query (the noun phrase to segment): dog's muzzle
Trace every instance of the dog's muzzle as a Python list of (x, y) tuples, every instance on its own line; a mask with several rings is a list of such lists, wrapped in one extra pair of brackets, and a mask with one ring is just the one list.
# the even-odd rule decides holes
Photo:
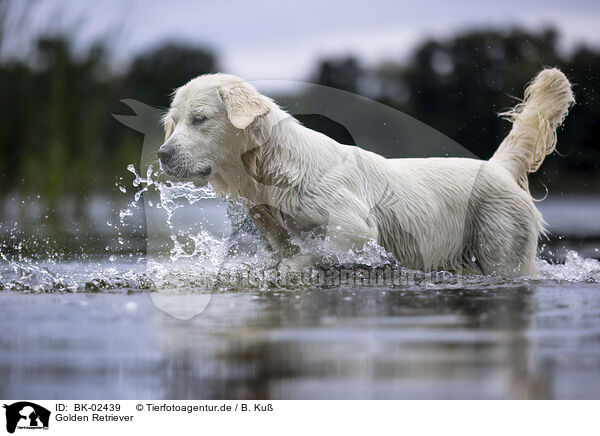
[(162, 165), (167, 166), (169, 162), (173, 157), (175, 153), (175, 147), (171, 145), (164, 145), (159, 148), (157, 155)]
[(160, 166), (164, 173), (172, 177), (179, 179), (187, 179), (196, 177), (207, 178), (212, 172), (212, 166), (208, 164), (198, 165), (190, 165), (177, 159), (174, 159), (177, 155), (175, 146), (166, 144), (161, 146), (157, 154), (160, 162)]

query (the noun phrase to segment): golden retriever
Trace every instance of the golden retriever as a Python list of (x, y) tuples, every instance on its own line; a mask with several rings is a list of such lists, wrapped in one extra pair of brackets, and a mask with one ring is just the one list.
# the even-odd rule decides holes
[(176, 90), (170, 109), (164, 118), (166, 138), (158, 153), (162, 170), (171, 177), (192, 180), (200, 184), (210, 183), (220, 196), (241, 201), (247, 206), (250, 217), (272, 247), (282, 255), (282, 267), (300, 268), (314, 264), (318, 259), (314, 253), (301, 253), (295, 240), (320, 231), (331, 250), (361, 251), (366, 241), (373, 240), (395, 256), (402, 266), (428, 271), (439, 269), (515, 276), (536, 274), (535, 259), (538, 239), (543, 230), (543, 220), (533, 203), (527, 184), (527, 173), (537, 170), (546, 156), (556, 148), (556, 128), (562, 123), (574, 99), (569, 81), (558, 69), (544, 69), (526, 88), (524, 101), (503, 115), (513, 123), (512, 129), (490, 160), (458, 158), (389, 159), (355, 146), (343, 145), (316, 131), (306, 128), (266, 96), (238, 77), (222, 74), (200, 76)]

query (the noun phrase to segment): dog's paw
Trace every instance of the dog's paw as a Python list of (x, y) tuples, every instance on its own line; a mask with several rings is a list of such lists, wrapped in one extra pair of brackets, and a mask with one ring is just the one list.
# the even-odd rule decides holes
[(284, 272), (289, 271), (293, 272), (312, 267), (316, 264), (317, 260), (316, 256), (312, 254), (299, 254), (292, 257), (284, 259), (281, 261), (278, 267), (279, 271)]

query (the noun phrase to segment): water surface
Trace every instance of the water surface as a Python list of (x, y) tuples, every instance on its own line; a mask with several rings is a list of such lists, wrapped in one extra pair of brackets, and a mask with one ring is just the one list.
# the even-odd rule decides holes
[[(53, 255), (51, 238), (35, 244), (21, 233), (4, 234), (0, 257), (0, 398), (55, 399), (262, 399), (341, 398), (456, 399), (600, 398), (600, 263), (598, 259), (600, 201), (588, 198), (556, 199), (539, 204), (555, 236), (541, 245), (538, 280), (446, 275), (437, 281), (424, 280), (392, 286), (385, 283), (362, 285), (310, 285), (282, 288), (268, 281), (249, 285), (222, 281), (226, 269), (253, 271), (271, 267), (267, 253), (259, 249), (234, 262), (226, 261), (228, 226), (224, 207), (209, 199), (192, 204), (211, 225), (200, 229), (180, 223), (196, 223), (192, 207), (175, 207), (175, 203), (157, 202), (162, 209), (151, 213), (146, 203), (145, 218), (166, 208), (173, 232), (163, 235), (168, 244), (178, 240), (178, 248), (167, 258), (153, 256), (152, 246), (162, 245), (148, 239), (148, 249), (136, 247), (125, 221), (136, 217), (134, 212), (110, 218), (102, 217), (96, 227), (115, 230), (99, 242), (100, 250), (68, 250), (71, 255)], [(189, 320), (177, 319), (155, 306), (181, 300), (187, 308), (203, 297), (208, 305)], [(134, 227), (152, 233), (135, 222)]]
[[(0, 397), (42, 399), (151, 399), (234, 398), (257, 399), (286, 398), (600, 398), (600, 286), (595, 280), (600, 274), (600, 268), (585, 280), (569, 281), (551, 279), (505, 283), (487, 283), (484, 279), (445, 289), (411, 287), (391, 289), (379, 287), (284, 290), (230, 290), (214, 293), (205, 311), (188, 321), (177, 319), (155, 308), (149, 292), (139, 288), (139, 284), (115, 273), (114, 289), (98, 289), (92, 285), (78, 292), (56, 292), (0, 291), (0, 375)], [(106, 262), (115, 272), (120, 266)], [(132, 271), (131, 265), (121, 265), (121, 269)], [(65, 268), (77, 269), (76, 263)]]

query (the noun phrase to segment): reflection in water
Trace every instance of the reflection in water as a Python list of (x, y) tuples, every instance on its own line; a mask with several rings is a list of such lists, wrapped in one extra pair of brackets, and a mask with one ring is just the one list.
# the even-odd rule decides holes
[[(160, 315), (161, 347), (177, 370), (163, 378), (167, 397), (257, 398), (515, 398), (598, 397), (600, 360), (599, 345), (600, 310), (576, 314), (590, 303), (598, 303), (597, 288), (575, 290), (552, 287), (537, 289), (533, 286), (490, 290), (462, 290), (407, 292), (392, 290), (316, 290), (300, 293), (263, 293), (251, 296), (226, 294), (214, 296), (207, 311), (188, 324)], [(586, 317), (588, 326), (573, 326), (573, 318)], [(556, 379), (562, 386), (559, 391), (553, 385)]]
[[(164, 354), (173, 354), (172, 363), (179, 369), (175, 384), (168, 375), (168, 397), (194, 397), (194, 393), (205, 391), (212, 398), (545, 398), (551, 395), (542, 370), (528, 367), (529, 350), (526, 333), (533, 313), (532, 291), (526, 288), (483, 291), (406, 292), (391, 290), (315, 290), (298, 294), (262, 293), (249, 301), (227, 295), (215, 295), (207, 311), (187, 324), (161, 316)], [(193, 336), (193, 331), (205, 333), (212, 330), (209, 341), (215, 342), (211, 362), (205, 362), (204, 346), (190, 339), (206, 340), (205, 334)], [(213, 315), (228, 312), (225, 323), (216, 330)], [(220, 369), (217, 376), (205, 367), (206, 363)]]
[(122, 291), (81, 294), (28, 294), (21, 292), (0, 291), (0, 379), (0, 397), (42, 399), (113, 398), (222, 399), (335, 398), (600, 398), (600, 297), (597, 284), (530, 284), (492, 289), (405, 290), (399, 289), (318, 289), (298, 291), (231, 291), (214, 294), (204, 313), (188, 321), (177, 320), (156, 309), (145, 292)]

